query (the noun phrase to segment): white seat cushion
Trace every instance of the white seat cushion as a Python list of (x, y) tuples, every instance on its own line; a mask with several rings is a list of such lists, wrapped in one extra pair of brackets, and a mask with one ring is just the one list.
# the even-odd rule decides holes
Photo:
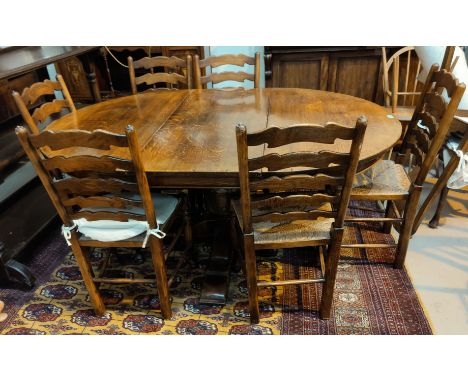
[[(73, 221), (78, 227), (78, 231), (91, 239), (105, 242), (108, 241), (118, 241), (128, 239), (137, 236), (142, 233), (147, 231), (149, 228), (148, 222), (142, 221), (130, 220), (126, 222), (122, 222), (110, 220), (103, 220), (89, 221), (86, 219), (82, 218)], [(156, 194), (151, 194), (156, 213), (158, 225), (164, 225), (169, 218), (174, 212), (180, 200), (172, 195)], [(95, 212), (100, 211), (109, 211), (113, 212), (120, 211), (140, 214), (144, 212), (142, 208), (117, 209), (115, 208), (103, 207), (101, 208), (89, 208), (84, 210)], [(134, 199), (141, 199), (139, 195), (133, 195), (127, 198)]]

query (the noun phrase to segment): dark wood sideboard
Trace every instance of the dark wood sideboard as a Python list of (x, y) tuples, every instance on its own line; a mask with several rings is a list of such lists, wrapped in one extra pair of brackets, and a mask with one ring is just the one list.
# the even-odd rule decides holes
[[(306, 88), (329, 91), (346, 94), (362, 98), (381, 104), (383, 100), (383, 95), (381, 79), (382, 65), (381, 47), (353, 47), (349, 46), (337, 47), (302, 47), (280, 46), (266, 46), (265, 51), (265, 78), (267, 87), (291, 87)], [(390, 48), (391, 55), (398, 48)]]

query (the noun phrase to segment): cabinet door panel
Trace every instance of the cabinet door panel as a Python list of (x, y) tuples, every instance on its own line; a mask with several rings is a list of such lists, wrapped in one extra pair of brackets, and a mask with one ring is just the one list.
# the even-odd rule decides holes
[(328, 62), (328, 53), (306, 54), (301, 53), (297, 54), (275, 54), (272, 58), (272, 87), (301, 88), (305, 88), (322, 90), (326, 90), (327, 86)]
[(365, 51), (347, 52), (339, 52), (330, 54), (330, 66), (328, 82), (328, 90), (334, 92), (346, 94), (366, 99), (375, 102), (379, 100), (381, 91), (380, 86), (381, 54), (377, 51), (373, 50), (363, 50)]

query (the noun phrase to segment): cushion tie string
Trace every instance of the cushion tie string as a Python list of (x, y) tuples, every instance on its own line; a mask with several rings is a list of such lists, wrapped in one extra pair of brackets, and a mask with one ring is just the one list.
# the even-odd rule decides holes
[(422, 129), (428, 132), (430, 132), (429, 128), (428, 127), (423, 125), (422, 122), (422, 120), (420, 120), (417, 122), (417, 126)]
[(167, 235), (159, 228), (159, 224), (156, 225), (158, 226), (154, 229), (151, 229), (148, 227), (145, 238), (143, 242), (142, 248), (145, 248), (149, 237), (151, 235), (153, 235), (160, 239), (162, 239)]
[(69, 247), (70, 245), (71, 247), (71, 243), (70, 241), (71, 237), (71, 233), (77, 226), (75, 222), (74, 222), (72, 226), (68, 226), (62, 225), (62, 229), (61, 230), (64, 237)]

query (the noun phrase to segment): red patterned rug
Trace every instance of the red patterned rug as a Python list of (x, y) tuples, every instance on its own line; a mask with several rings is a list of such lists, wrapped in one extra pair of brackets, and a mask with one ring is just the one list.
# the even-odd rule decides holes
[[(171, 291), (174, 318), (164, 321), (159, 314), (159, 303), (153, 285), (105, 286), (104, 295), (109, 308), (102, 318), (94, 315), (75, 260), (56, 227), (53, 233), (36, 246), (29, 266), (37, 278), (37, 289), (30, 291), (0, 289), (0, 299), (5, 301), (9, 319), (0, 325), (0, 334), (431, 334), (431, 330), (406, 271), (392, 269), (393, 249), (342, 249), (338, 272), (332, 317), (327, 321), (319, 319), (318, 310), (321, 285), (279, 287), (261, 290), (261, 319), (258, 325), (249, 325), (246, 283), (242, 274), (232, 274), (228, 304), (224, 306), (207, 306), (199, 303), (200, 282), (204, 271), (202, 260), (200, 268), (183, 268)], [(263, 279), (276, 279), (318, 275), (318, 257), (313, 249), (279, 251), (274, 257), (259, 259), (259, 271)], [(347, 227), (344, 242), (393, 242), (392, 236), (376, 233), (366, 228)], [(137, 277), (141, 274), (147, 275), (150, 268), (149, 256), (129, 254), (124, 266), (126, 273)], [(122, 273), (122, 258), (118, 261), (111, 260), (110, 273)], [(103, 259), (99, 252), (92, 258), (97, 267)], [(362, 210), (353, 209), (354, 216), (365, 214)], [(169, 261), (168, 268), (172, 268), (176, 261)]]

